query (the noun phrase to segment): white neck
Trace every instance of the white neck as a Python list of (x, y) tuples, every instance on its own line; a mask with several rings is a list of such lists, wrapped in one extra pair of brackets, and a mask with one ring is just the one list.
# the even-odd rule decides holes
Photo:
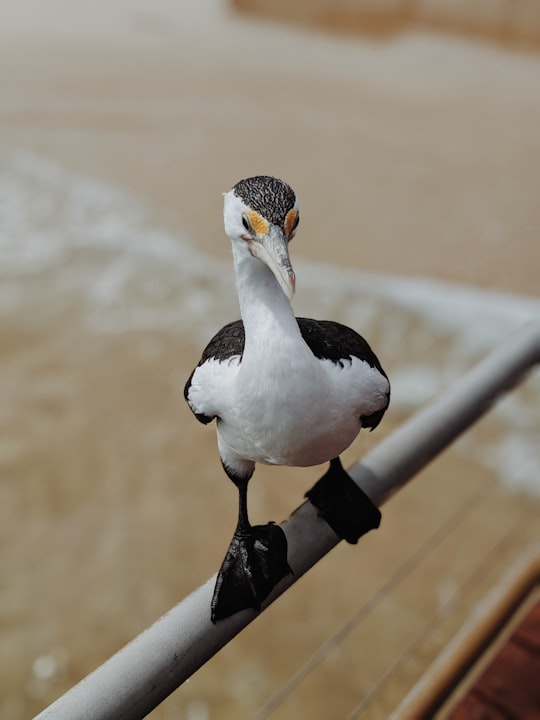
[(241, 314), (245, 329), (245, 340), (244, 361), (261, 350), (267, 356), (269, 348), (278, 353), (280, 348), (290, 347), (291, 342), (304, 344), (290, 303), (270, 269), (261, 260), (246, 254), (236, 252), (233, 246), (233, 253), (236, 276), (236, 282)]

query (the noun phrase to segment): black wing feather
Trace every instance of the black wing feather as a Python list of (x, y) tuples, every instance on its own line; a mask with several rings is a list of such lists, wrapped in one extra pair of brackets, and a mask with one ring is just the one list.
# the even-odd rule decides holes
[[(245, 339), (243, 320), (238, 320), (227, 324), (216, 333), (205, 348), (198, 364), (189, 377), (184, 388), (184, 398), (189, 405), (188, 397), (189, 391), (194, 373), (198, 367), (211, 358), (216, 358), (223, 362), (236, 356), (242, 356), (244, 347)], [(195, 416), (201, 423), (206, 424), (210, 423), (214, 417), (194, 412)]]
[[(317, 359), (327, 359), (343, 367), (345, 361), (349, 361), (355, 357), (366, 362), (372, 367), (377, 369), (384, 377), (388, 378), (377, 357), (365, 339), (351, 328), (334, 321), (317, 320), (304, 318), (297, 318), (302, 337)], [(369, 415), (361, 416), (362, 427), (374, 430), (380, 423), (388, 407), (390, 399), (390, 391), (388, 391), (386, 404), (383, 408)]]
[(386, 377), (378, 359), (366, 340), (354, 330), (349, 327), (334, 321), (317, 320), (305, 318), (297, 318), (302, 337), (317, 359), (327, 359), (342, 366), (344, 361), (350, 360), (355, 357), (368, 363)]
[(212, 357), (220, 361), (224, 361), (236, 356), (242, 356), (244, 348), (245, 338), (243, 320), (237, 320), (229, 323), (219, 330), (209, 342), (202, 354), (201, 359), (198, 364), (199, 366)]

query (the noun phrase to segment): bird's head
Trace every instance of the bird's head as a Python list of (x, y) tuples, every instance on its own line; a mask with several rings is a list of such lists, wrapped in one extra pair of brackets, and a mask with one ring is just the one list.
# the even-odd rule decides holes
[(295, 193), (288, 184), (271, 176), (257, 176), (239, 181), (231, 190), (224, 194), (224, 219), (225, 229), (236, 251), (241, 254), (246, 253), (266, 264), (276, 278), (287, 297), (291, 300), (295, 289), (295, 275), (289, 259), (288, 244), (295, 234), (299, 221), (298, 205)]

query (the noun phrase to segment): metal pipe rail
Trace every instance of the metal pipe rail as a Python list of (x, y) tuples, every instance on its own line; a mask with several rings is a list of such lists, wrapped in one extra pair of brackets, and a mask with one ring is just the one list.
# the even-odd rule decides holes
[[(246, 610), (213, 625), (210, 620), (210, 603), (215, 580), (214, 576), (127, 645), (37, 716), (35, 720), (135, 720), (144, 717), (185, 681), (258, 615), (254, 610)], [(499, 396), (516, 386), (532, 366), (540, 362), (540, 321), (529, 324), (493, 352), (348, 470), (352, 477), (377, 505), (381, 505), (455, 439), (491, 408)], [(263, 609), (284, 592), (340, 541), (309, 502), (304, 502), (282, 525), (288, 541), (289, 551), (288, 559), (293, 573), (282, 580), (265, 603)]]

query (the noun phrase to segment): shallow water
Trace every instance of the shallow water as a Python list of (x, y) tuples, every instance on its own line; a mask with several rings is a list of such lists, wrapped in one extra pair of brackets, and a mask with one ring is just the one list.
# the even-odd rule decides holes
[[(13, 580), (2, 587), (0, 609), (5, 630), (2, 647), (1, 716), (15, 720), (42, 708), (216, 570), (234, 522), (235, 495), (220, 472), (213, 431), (199, 427), (182, 401), (182, 385), (212, 332), (238, 314), (231, 263), (202, 254), (188, 235), (169, 232), (153, 210), (127, 191), (80, 176), (27, 151), (10, 151), (0, 156), (0, 387), (3, 400), (0, 410), (0, 535), (4, 549), (1, 576)], [(297, 313), (338, 319), (359, 329), (372, 343), (393, 380), (392, 408), (381, 434), (385, 433), (540, 311), (539, 299), (491, 293), (429, 280), (381, 276), (294, 260), (298, 280)], [(248, 632), (173, 701), (191, 717), (189, 708), (218, 708), (217, 717), (237, 717), (238, 708), (256, 708), (310, 650), (350, 610), (345, 598), (354, 606), (357, 580), (337, 557), (332, 571), (342, 571), (343, 599), (334, 598), (330, 612), (315, 590), (330, 566), (302, 582), (279, 629), (295, 637), (294, 650), (276, 646), (281, 635), (269, 626)], [(498, 406), (490, 418), (457, 444), (457, 457), (449, 465), (456, 491), (494, 472), (507, 485), (540, 495), (538, 433), (540, 418), (540, 383), (537, 374)], [(313, 475), (303, 470), (288, 472), (300, 482), (253, 483), (251, 510), (256, 519), (281, 518), (297, 505)], [(330, 675), (313, 697), (312, 717), (320, 698), (336, 690), (336, 679)], [(410, 512), (410, 538), (427, 522)], [(306, 611), (310, 618), (304, 638), (296, 620)], [(370, 570), (380, 576), (385, 549), (378, 545), (379, 559)], [(256, 478), (278, 477), (271, 468), (262, 468)], [(360, 440), (350, 454), (357, 458), (368, 441)], [(312, 702), (301, 697), (303, 710)]]
[[(231, 266), (219, 216), (219, 193), (240, 177), (256, 172), (274, 172), (292, 182), (302, 201), (302, 226), (291, 250), (298, 277), (297, 313), (346, 321), (369, 338), (393, 380), (393, 404), (375, 434), (361, 434), (344, 459), (354, 461), (538, 310), (538, 298), (484, 292), (477, 287), (538, 293), (538, 162), (538, 56), (413, 31), (383, 43), (302, 32), (231, 15), (221, 0), (193, 3), (133, 1), (11, 0), (2, 4), (0, 143), (9, 150), (0, 154), (0, 704), (0, 720), (22, 720), (39, 711), (216, 571), (234, 526), (236, 498), (218, 463), (214, 430), (196, 424), (182, 397), (183, 385), (210, 334), (237, 314)], [(154, 719), (250, 718), (340, 628), (349, 628), (271, 717), (345, 718), (394, 666), (401, 669), (364, 715), (382, 720), (529, 543), (538, 539), (538, 469), (539, 391), (538, 373), (384, 506), (382, 527), (354, 548), (341, 544), (155, 713)], [(259, 467), (250, 488), (250, 511), (255, 522), (283, 519), (298, 504), (320, 470)], [(411, 657), (405, 655), (451, 598), (457, 601)], [(427, 548), (425, 562), (398, 585), (394, 580), (418, 549)], [(458, 287), (411, 274), (474, 284)], [(357, 266), (394, 275), (357, 272)], [(396, 586), (393, 592), (379, 593), (388, 581)], [(441, 527), (452, 528), (438, 546)]]
[[(75, 175), (45, 159), (20, 150), (3, 154), (0, 169), (0, 194), (2, 198), (0, 315), (4, 335), (2, 364), (6, 374), (19, 373), (18, 383), (25, 384), (24, 370), (14, 366), (9, 336), (17, 334), (17, 353), (24, 354), (39, 339), (40, 351), (54, 358), (58, 341), (69, 333), (71, 343), (92, 344), (94, 338), (130, 334), (144, 338), (148, 332), (169, 335), (188, 347), (200, 348), (221, 325), (238, 315), (231, 264), (199, 252), (187, 234), (175, 236), (162, 227), (156, 214), (128, 192)], [(540, 316), (540, 299), (499, 293), (422, 278), (413, 279), (365, 273), (297, 260), (295, 264), (299, 280), (295, 308), (299, 315), (333, 318), (355, 327), (371, 341), (392, 376), (392, 409), (410, 413), (526, 323)], [(495, 414), (504, 426), (504, 437), (497, 437), (495, 452), (502, 480), (540, 494), (540, 482), (530, 470), (540, 459), (535, 437), (540, 419), (540, 382), (533, 376), (522, 390), (510, 397)], [(520, 462), (506, 462), (505, 452), (515, 457), (518, 446), (522, 455)], [(189, 366), (198, 356), (193, 354), (180, 360)], [(469, 451), (482, 455), (472, 444)]]
[[(0, 162), (0, 720), (24, 720), (52, 701), (217, 570), (234, 526), (237, 497), (219, 467), (214, 430), (196, 423), (181, 397), (183, 385), (210, 334), (237, 314), (231, 265), (219, 215), (219, 193), (239, 178), (255, 172), (274, 172), (292, 182), (302, 202), (302, 226), (291, 250), (298, 279), (297, 313), (339, 319), (359, 329), (372, 343), (393, 380), (393, 404), (375, 434), (362, 434), (343, 458), (346, 464), (361, 456), (426, 401), (538, 311), (538, 298), (483, 292), (478, 287), (538, 295), (538, 125), (538, 56), (414, 31), (383, 42), (310, 33), (231, 14), (222, 0), (184, 4), (167, 0), (97, 0), (7, 0), (1, 5), (0, 42)], [(156, 720), (250, 717), (316, 653), (321, 661), (273, 712), (272, 719), (346, 717), (393, 667), (397, 673), (362, 717), (384, 720), (482, 598), (538, 534), (538, 466), (538, 373), (384, 506), (382, 527), (353, 549), (343, 543), (151, 716)], [(285, 518), (321, 470), (260, 467), (250, 487), (250, 511), (256, 523)], [(426, 560), (400, 584), (395, 581), (419, 549)], [(318, 651), (337, 632), (340, 640)], [(357, 272), (358, 267), (394, 275)]]

